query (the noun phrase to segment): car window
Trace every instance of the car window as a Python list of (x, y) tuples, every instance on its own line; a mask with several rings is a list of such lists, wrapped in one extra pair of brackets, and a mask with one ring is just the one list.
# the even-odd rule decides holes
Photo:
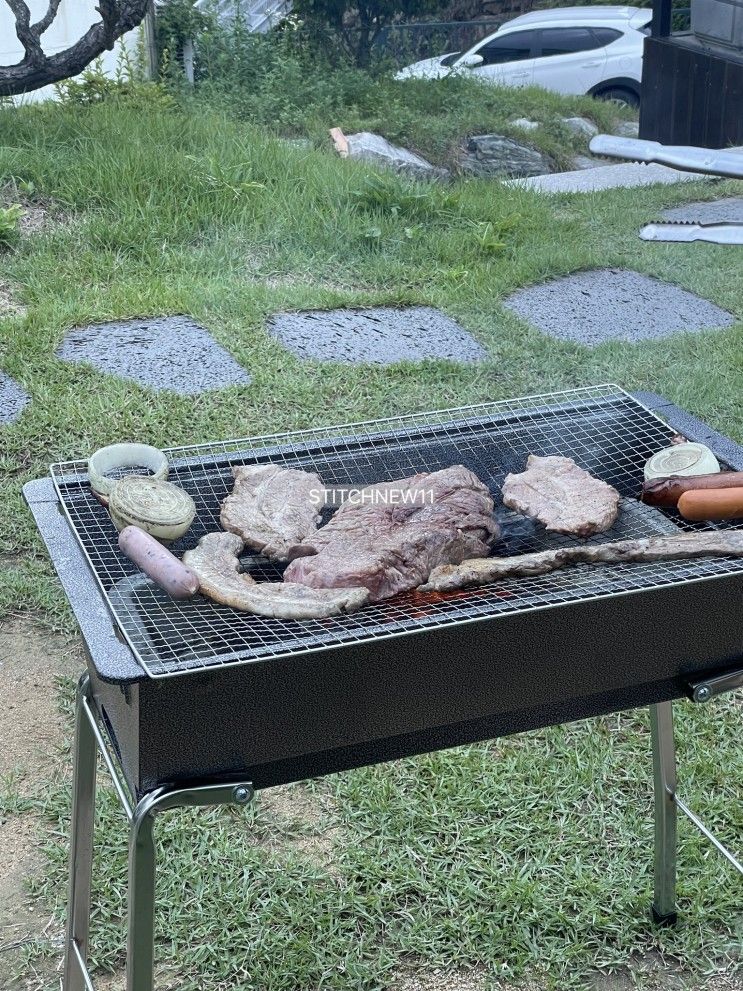
[(622, 32), (616, 29), (601, 27), (594, 27), (590, 30), (597, 39), (602, 47), (609, 45), (621, 37), (622, 37)]
[(448, 67), (453, 66), (454, 62), (458, 60), (462, 53), (460, 52), (454, 52), (447, 55), (440, 60), (440, 65), (444, 67)]
[(514, 32), (500, 37), (493, 38), (475, 52), (483, 58), (483, 65), (499, 64), (523, 60), (533, 57), (537, 31)]
[(542, 57), (587, 51), (601, 47), (604, 43), (599, 40), (590, 28), (573, 27), (563, 28), (545, 29), (541, 31), (540, 48)]

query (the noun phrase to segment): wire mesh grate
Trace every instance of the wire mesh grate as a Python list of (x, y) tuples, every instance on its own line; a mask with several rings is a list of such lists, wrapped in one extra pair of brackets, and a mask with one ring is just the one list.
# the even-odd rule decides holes
[[(572, 391), (346, 425), (169, 449), (170, 479), (191, 494), (198, 512), (189, 533), (170, 548), (179, 556), (207, 533), (219, 529), (220, 502), (231, 492), (233, 465), (270, 463), (316, 471), (327, 487), (363, 485), (464, 464), (491, 488), (505, 532), (494, 553), (515, 554), (568, 544), (575, 538), (553, 536), (501, 506), (500, 489), (507, 472), (522, 471), (528, 454), (570, 456), (583, 468), (617, 488), (623, 498), (619, 519), (612, 529), (591, 540), (616, 540), (696, 528), (672, 514), (636, 502), (645, 461), (673, 438), (674, 430), (618, 386), (599, 386)], [(186, 602), (173, 601), (140, 572), (118, 549), (117, 534), (104, 507), (91, 494), (85, 461), (57, 463), (50, 467), (59, 499), (123, 635), (145, 671), (154, 678), (331, 648), (491, 617), (718, 576), (743, 571), (743, 561), (722, 559), (600, 566), (579, 566), (539, 577), (513, 578), (478, 588), (442, 594), (410, 592), (351, 614), (319, 620), (280, 620), (245, 614), (198, 596)], [(283, 567), (258, 556), (246, 554), (240, 561), (257, 581), (280, 581)]]

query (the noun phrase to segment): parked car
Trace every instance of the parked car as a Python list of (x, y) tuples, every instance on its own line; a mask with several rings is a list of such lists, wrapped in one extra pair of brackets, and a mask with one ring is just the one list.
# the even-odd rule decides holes
[(529, 12), (513, 19), (463, 53), (456, 52), (414, 63), (395, 74), (397, 79), (420, 78), (441, 78), (448, 75), (466, 73), (484, 81), (509, 86), (539, 86), (564, 94), (586, 94), (639, 107), (644, 37), (649, 33), (651, 10), (627, 6), (588, 6)]

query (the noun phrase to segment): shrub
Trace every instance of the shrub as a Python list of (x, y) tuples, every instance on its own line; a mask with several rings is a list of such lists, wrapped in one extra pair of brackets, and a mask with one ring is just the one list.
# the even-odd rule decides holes
[(20, 220), (24, 213), (22, 208), (18, 203), (4, 208), (0, 206), (0, 246), (5, 247), (9, 247), (16, 243), (20, 235)]

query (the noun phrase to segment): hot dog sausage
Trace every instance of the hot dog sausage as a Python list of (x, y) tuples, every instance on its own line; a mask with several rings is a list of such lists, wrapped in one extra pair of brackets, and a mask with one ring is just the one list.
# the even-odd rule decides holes
[(181, 600), (193, 597), (199, 591), (199, 581), (196, 575), (174, 555), (151, 535), (135, 526), (130, 525), (123, 528), (119, 534), (118, 543), (122, 552), (172, 598)]
[(695, 490), (684, 492), (679, 499), (678, 510), (687, 519), (696, 521), (711, 520), (719, 520), (743, 518), (743, 487), (726, 489), (710, 490)]
[(695, 490), (716, 490), (743, 487), (743, 472), (730, 471), (704, 475), (692, 476), (675, 476), (652, 480), (643, 484), (640, 498), (642, 502), (655, 506), (670, 507), (676, 506), (681, 495), (685, 492)]

